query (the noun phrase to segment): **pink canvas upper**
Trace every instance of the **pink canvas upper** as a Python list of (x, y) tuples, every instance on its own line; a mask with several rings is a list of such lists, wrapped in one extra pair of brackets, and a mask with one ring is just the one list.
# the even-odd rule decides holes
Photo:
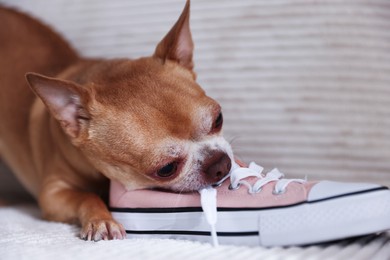
[[(247, 187), (242, 186), (236, 190), (229, 190), (230, 181), (226, 180), (221, 186), (217, 188), (217, 207), (243, 208), (248, 207), (271, 207), (295, 204), (306, 201), (311, 188), (318, 182), (311, 182), (299, 183), (293, 182), (288, 185), (284, 193), (277, 195), (273, 194), (274, 187), (276, 182), (272, 182), (264, 186), (259, 193), (249, 194)], [(144, 190), (126, 191), (123, 185), (112, 180), (110, 192), (110, 206), (122, 208), (152, 208), (197, 207), (201, 207), (199, 192), (185, 193), (177, 193), (155, 190)], [(246, 179), (253, 183), (257, 180), (254, 176)]]

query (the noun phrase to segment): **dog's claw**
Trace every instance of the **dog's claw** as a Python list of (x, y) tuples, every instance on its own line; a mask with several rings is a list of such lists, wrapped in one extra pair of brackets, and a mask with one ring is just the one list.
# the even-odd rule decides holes
[(80, 237), (85, 240), (90, 241), (108, 240), (115, 239), (123, 239), (126, 237), (126, 233), (122, 225), (113, 220), (95, 220), (89, 222), (83, 226), (80, 233)]

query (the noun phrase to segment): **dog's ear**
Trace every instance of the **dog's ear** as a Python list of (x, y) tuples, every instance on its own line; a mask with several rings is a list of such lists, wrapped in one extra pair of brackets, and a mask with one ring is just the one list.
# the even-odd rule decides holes
[(47, 77), (36, 73), (27, 73), (26, 78), (29, 84), (36, 95), (40, 97), (50, 112), (60, 123), (65, 132), (71, 137), (75, 138), (79, 135), (80, 129), (80, 121), (84, 121), (89, 120), (89, 116), (87, 110), (84, 108), (89, 97), (88, 91), (84, 88), (72, 82), (54, 78)]
[(172, 60), (177, 62), (181, 65), (191, 70), (193, 69), (193, 62), (192, 58), (194, 45), (193, 44), (191, 33), (189, 25), (190, 11), (190, 0), (187, 0), (186, 4), (179, 19), (168, 33), (160, 42), (157, 46), (155, 51), (154, 56), (163, 60)]

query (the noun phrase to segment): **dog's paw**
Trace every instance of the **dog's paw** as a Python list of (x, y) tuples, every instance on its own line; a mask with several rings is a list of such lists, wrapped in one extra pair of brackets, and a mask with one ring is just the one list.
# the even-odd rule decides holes
[(85, 225), (81, 228), (80, 237), (85, 240), (89, 241), (93, 241), (119, 239), (123, 239), (126, 237), (126, 233), (122, 225), (113, 220), (93, 220), (95, 221), (90, 221)]

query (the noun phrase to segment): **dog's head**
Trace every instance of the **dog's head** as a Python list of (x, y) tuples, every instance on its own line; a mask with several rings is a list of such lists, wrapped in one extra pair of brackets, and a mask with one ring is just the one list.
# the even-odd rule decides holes
[(96, 62), (90, 61), (80, 62), (66, 71), (58, 78), (51, 78), (31, 73), (27, 74), (27, 79), (34, 92), (39, 96), (75, 146), (78, 147), (96, 169), (109, 178), (119, 181), (129, 189), (157, 187), (181, 191), (195, 190), (218, 181), (229, 172), (233, 155), (229, 144), (221, 135), (223, 119), (220, 105), (208, 96), (196, 82), (193, 70), (193, 44), (189, 24), (189, 0), (178, 21), (158, 45), (153, 56), (134, 60), (113, 60)]

